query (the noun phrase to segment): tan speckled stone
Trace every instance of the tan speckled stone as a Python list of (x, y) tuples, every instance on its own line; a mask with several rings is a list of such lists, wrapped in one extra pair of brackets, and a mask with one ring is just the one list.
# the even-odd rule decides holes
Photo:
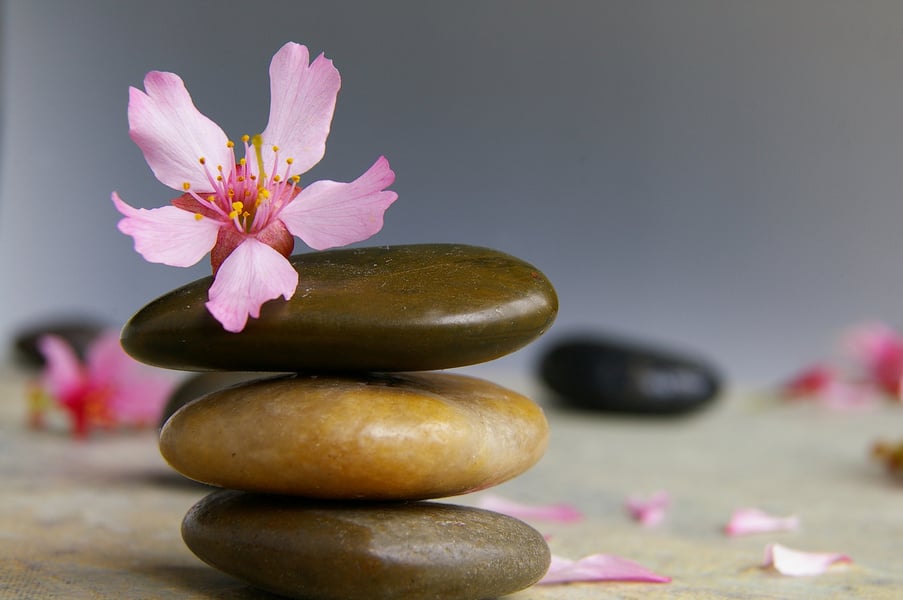
[(227, 488), (329, 499), (419, 499), (445, 497), (494, 486), (525, 471), (539, 460), (547, 446), (548, 426), (541, 409), (528, 398), (490, 382), (466, 376), (441, 373), (349, 376), (294, 376), (254, 382), (211, 394), (180, 409), (163, 427), (160, 442), (161, 453), (175, 469), (190, 478)]

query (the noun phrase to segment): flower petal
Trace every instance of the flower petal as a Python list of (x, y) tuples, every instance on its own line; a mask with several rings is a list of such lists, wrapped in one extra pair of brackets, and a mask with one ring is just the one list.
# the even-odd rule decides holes
[[(325, 145), (330, 129), (337, 97), (341, 82), (339, 74), (331, 61), (321, 54), (310, 65), (308, 49), (302, 45), (290, 42), (284, 45), (273, 57), (270, 67), (271, 104), (268, 124), (262, 135), (264, 145), (261, 150), (265, 168), (270, 169), (274, 161), (273, 145), (278, 146), (280, 160), (292, 158), (290, 174), (299, 174), (307, 171), (321, 160), (325, 152)], [(277, 172), (282, 175), (284, 167), (278, 167)]]
[(821, 395), (816, 398), (820, 404), (832, 410), (839, 411), (851, 411), (875, 408), (881, 399), (881, 390), (869, 382), (847, 381), (835, 381)]
[(799, 528), (799, 518), (793, 515), (785, 517), (776, 517), (756, 508), (742, 508), (734, 511), (730, 520), (724, 530), (727, 536), (738, 536), (759, 533), (782, 531), (791, 531)]
[(556, 504), (532, 506), (522, 504), (494, 495), (489, 494), (480, 498), (477, 507), (504, 514), (521, 519), (531, 519), (565, 523), (579, 521), (583, 516), (575, 507), (565, 504)]
[(829, 364), (817, 363), (806, 368), (796, 374), (782, 386), (782, 394), (790, 399), (806, 398), (820, 395), (841, 378), (837, 369)]
[(332, 181), (318, 181), (301, 191), (295, 199), (282, 210), (279, 216), (291, 233), (300, 238), (310, 247), (318, 250), (345, 245), (366, 239), (379, 231), (383, 225), (383, 213), (397, 198), (397, 193), (383, 190), (393, 183), (395, 176), (384, 157), (380, 157), (369, 170), (351, 183), (340, 183)]
[(633, 518), (645, 526), (653, 526), (659, 523), (663, 520), (671, 501), (670, 496), (667, 492), (659, 491), (646, 498), (635, 496), (631, 496), (626, 499), (625, 507)]
[(220, 322), (227, 331), (238, 332), (244, 329), (249, 316), (258, 318), (263, 303), (281, 295), (287, 300), (291, 298), (298, 284), (298, 274), (285, 257), (269, 246), (253, 238), (248, 238), (236, 248), (222, 264), (209, 291), (209, 300), (206, 305), (211, 314)]
[(38, 339), (37, 346), (45, 360), (45, 366), (41, 376), (42, 384), (49, 394), (59, 401), (63, 400), (80, 389), (85, 384), (85, 375), (81, 364), (73, 348), (63, 338), (53, 335), (45, 335)]
[(152, 372), (150, 368), (143, 368), (140, 364), (138, 369), (131, 369), (129, 379), (121, 378), (109, 400), (107, 405), (109, 416), (114, 424), (132, 426), (141, 426), (158, 425), (167, 401), (175, 386), (175, 380), (164, 375)]
[(903, 337), (893, 328), (883, 323), (877, 322), (860, 325), (849, 330), (842, 338), (842, 345), (852, 357), (864, 367), (874, 384), (878, 385), (887, 393), (895, 396), (900, 393), (900, 383), (903, 376)]
[(132, 370), (138, 363), (129, 357), (122, 348), (118, 333), (109, 331), (102, 334), (95, 339), (87, 350), (86, 363), (88, 374), (92, 382), (99, 385), (103, 385), (111, 382)]
[(122, 233), (132, 236), (135, 242), (135, 250), (150, 262), (161, 263), (171, 266), (186, 267), (195, 264), (209, 252), (215, 244), (220, 223), (210, 218), (196, 219), (192, 213), (170, 206), (150, 210), (134, 208), (127, 204), (114, 192), (111, 198), (117, 210), (126, 217), (119, 221), (118, 228)]
[(162, 371), (148, 367), (132, 359), (122, 348), (118, 333), (114, 332), (107, 332), (96, 339), (88, 349), (87, 366), (91, 383), (94, 389), (103, 389), (109, 393), (105, 408), (112, 425), (150, 425), (158, 422), (165, 404), (176, 382), (171, 378), (164, 376)]
[(838, 553), (811, 553), (794, 550), (778, 544), (769, 544), (765, 550), (764, 568), (772, 568), (783, 575), (794, 576), (809, 576), (824, 573), (833, 563), (849, 563), (853, 561), (848, 556)]
[(663, 583), (671, 582), (671, 578), (659, 575), (634, 562), (617, 556), (606, 554), (595, 554), (583, 558), (577, 561), (573, 561), (553, 555), (549, 571), (537, 584), (556, 584), (561, 583), (611, 581)]
[(791, 401), (812, 401), (831, 409), (840, 411), (864, 409), (873, 407), (880, 398), (880, 391), (875, 383), (868, 381), (850, 380), (837, 368), (829, 364), (819, 363), (804, 369), (782, 386), (781, 393), (784, 398)]
[(172, 73), (153, 71), (145, 76), (144, 85), (147, 93), (135, 88), (130, 88), (128, 111), (131, 138), (141, 149), (148, 164), (158, 179), (167, 186), (180, 190), (187, 181), (194, 189), (211, 190), (205, 168), (199, 161), (202, 156), (214, 170), (218, 164), (231, 169), (233, 160), (233, 153), (227, 146), (227, 136), (219, 126), (197, 110), (181, 78)]

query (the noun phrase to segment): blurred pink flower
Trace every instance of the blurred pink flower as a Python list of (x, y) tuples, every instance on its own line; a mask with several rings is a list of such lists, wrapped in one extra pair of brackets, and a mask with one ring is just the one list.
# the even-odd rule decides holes
[(80, 361), (72, 347), (60, 337), (48, 335), (39, 339), (38, 346), (47, 363), (39, 382), (42, 393), (71, 416), (74, 436), (83, 437), (94, 427), (108, 428), (118, 426), (142, 426), (155, 425), (160, 417), (165, 403), (174, 386), (175, 381), (135, 361), (122, 350), (117, 333), (110, 332), (100, 336), (89, 346), (84, 364)]
[(903, 375), (903, 337), (891, 327), (883, 323), (873, 322), (854, 327), (844, 336), (843, 345), (852, 358), (860, 364), (869, 380), (892, 396), (899, 396), (901, 379)]
[(882, 391), (874, 382), (847, 378), (838, 370), (818, 365), (804, 371), (784, 386), (783, 394), (787, 399), (812, 401), (832, 410), (841, 411), (849, 411), (874, 408), (882, 396)]
[(236, 160), (234, 144), (217, 124), (198, 111), (181, 79), (173, 73), (152, 71), (144, 79), (145, 92), (131, 87), (128, 114), (131, 136), (159, 181), (182, 193), (170, 206), (149, 210), (132, 208), (114, 192), (111, 200), (124, 217), (118, 224), (120, 231), (134, 238), (136, 251), (149, 261), (183, 268), (195, 264), (210, 252), (214, 278), (206, 307), (227, 331), (240, 332), (250, 317), (258, 318), (262, 304), (280, 296), (290, 300), (298, 284), (298, 274), (288, 261), (297, 235), (310, 247), (318, 250), (350, 244), (370, 237), (382, 228), (384, 211), (397, 199), (397, 193), (385, 190), (395, 179), (384, 156), (353, 182), (316, 181), (302, 190), (299, 177), (323, 158), (341, 79), (331, 60), (321, 54), (311, 63), (306, 46), (288, 42), (273, 57), (269, 70), (271, 99), (268, 125), (260, 135), (241, 137), (245, 157)]
[(838, 369), (834, 366), (822, 363), (817, 363), (802, 370), (790, 378), (782, 387), (783, 394), (791, 399), (799, 399), (815, 397), (827, 393), (831, 386), (841, 379), (841, 375)]

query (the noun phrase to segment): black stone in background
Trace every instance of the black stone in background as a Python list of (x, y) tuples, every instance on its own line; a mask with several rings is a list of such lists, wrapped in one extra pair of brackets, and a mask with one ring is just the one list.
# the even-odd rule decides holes
[(45, 365), (45, 361), (36, 343), (42, 336), (52, 334), (60, 337), (68, 342), (72, 346), (79, 357), (84, 360), (88, 346), (105, 330), (109, 328), (109, 324), (99, 319), (86, 316), (57, 316), (44, 319), (33, 323), (20, 329), (13, 337), (13, 358), (20, 366), (32, 368), (39, 368)]
[(602, 335), (563, 338), (545, 353), (540, 361), (539, 372), (542, 381), (558, 395), (562, 403), (579, 408), (599, 411), (643, 415), (677, 415), (693, 412), (711, 403), (719, 393), (722, 383), (718, 372), (703, 360), (666, 349)]

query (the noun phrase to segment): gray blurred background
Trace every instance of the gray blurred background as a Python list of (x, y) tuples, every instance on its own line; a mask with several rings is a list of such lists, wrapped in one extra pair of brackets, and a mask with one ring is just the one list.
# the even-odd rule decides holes
[(20, 327), (60, 312), (104, 315), (118, 326), (149, 300), (210, 271), (206, 262), (188, 270), (145, 263), (115, 226), (118, 216), (108, 198), (114, 189), (135, 206), (163, 206), (175, 194), (155, 179), (127, 134), (127, 90), (152, 69), (175, 71), (183, 77), (198, 107), (234, 137), (262, 130), (268, 111), (267, 65), (284, 41), (295, 40), (334, 59), (344, 82), (325, 158), (301, 183), (326, 178), (350, 181), (384, 153), (397, 173), (398, 202), (388, 211), (384, 230), (366, 243), (460, 242), (494, 247), (533, 262), (551, 278), (560, 295), (561, 313), (549, 335), (494, 365), (527, 370), (550, 343), (577, 330), (608, 331), (703, 353), (740, 383), (770, 383), (827, 352), (839, 330), (863, 319), (903, 320), (903, 3), (895, 1), (768, 0), (554, 1), (361, 2), (130, 0), (6, 0), (2, 5), (0, 193), (0, 332), (5, 340)]

